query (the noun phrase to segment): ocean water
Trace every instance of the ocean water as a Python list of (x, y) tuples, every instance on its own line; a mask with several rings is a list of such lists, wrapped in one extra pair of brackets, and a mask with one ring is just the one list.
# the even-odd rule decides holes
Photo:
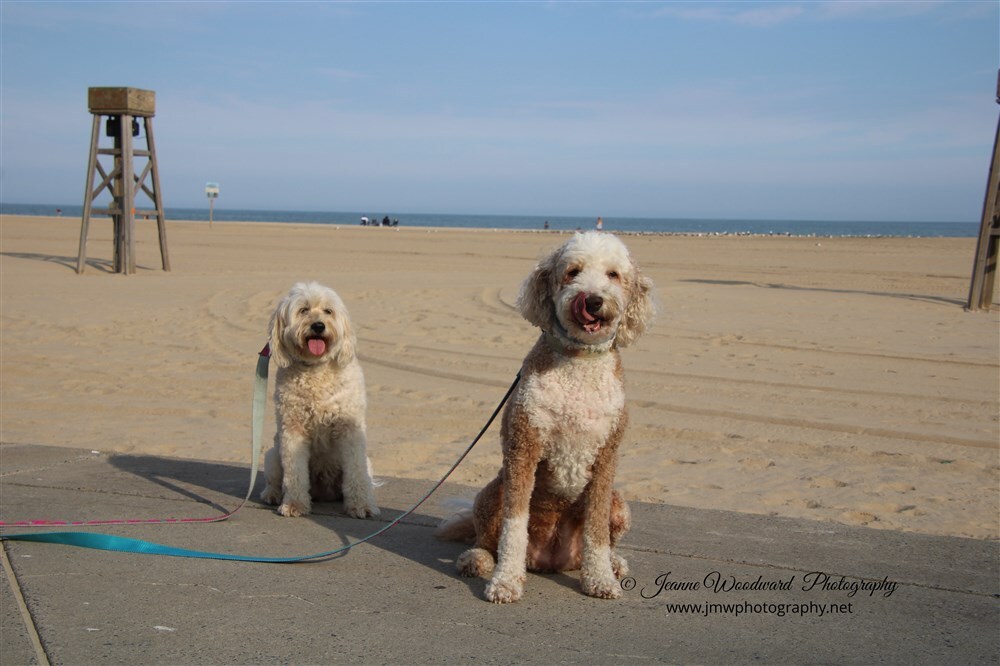
[[(605, 217), (603, 219), (605, 231), (637, 233), (725, 235), (778, 235), (832, 237), (977, 237), (979, 223), (944, 221), (940, 222), (803, 220), (764, 220)], [(469, 214), (438, 214), (391, 212), (344, 212), (249, 210), (216, 208), (213, 214), (213, 221), (223, 223), (230, 221), (343, 225), (359, 225), (363, 215), (380, 220), (387, 215), (405, 227), (477, 228), (523, 230), (541, 230), (547, 221), (551, 230), (593, 229), (597, 217), (545, 216), (516, 216)], [(82, 217), (82, 206), (60, 206), (49, 204), (16, 204), (0, 203), (0, 214), (52, 216), (60, 210), (63, 217)], [(167, 220), (183, 220), (208, 221), (209, 212), (207, 208), (165, 208)]]

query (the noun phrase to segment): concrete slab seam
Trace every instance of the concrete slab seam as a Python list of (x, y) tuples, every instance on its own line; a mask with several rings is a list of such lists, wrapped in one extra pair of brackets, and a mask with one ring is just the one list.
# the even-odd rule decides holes
[(35, 624), (22, 593), (21, 588), (8, 558), (7, 546), (3, 544), (0, 548), (0, 560), (14, 597), (20, 611), (24, 625), (39, 663), (45, 666), (49, 666), (50, 663), (43, 647)]

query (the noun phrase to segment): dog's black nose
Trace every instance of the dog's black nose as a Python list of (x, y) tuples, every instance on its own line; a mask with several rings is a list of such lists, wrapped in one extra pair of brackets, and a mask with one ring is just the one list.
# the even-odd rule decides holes
[(325, 330), (325, 324), (322, 322), (315, 322), (309, 327), (313, 332), (317, 334), (322, 334)]
[(598, 295), (588, 295), (585, 302), (587, 312), (593, 315), (597, 315), (603, 304), (603, 298)]

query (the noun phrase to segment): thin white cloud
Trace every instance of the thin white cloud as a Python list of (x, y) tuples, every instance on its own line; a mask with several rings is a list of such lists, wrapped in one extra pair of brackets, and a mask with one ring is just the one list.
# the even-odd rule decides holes
[(945, 2), (938, 0), (826, 0), (828, 1), (801, 3), (783, 2), (745, 3), (728, 2), (707, 4), (673, 4), (654, 11), (655, 15), (693, 21), (728, 23), (756, 27), (768, 27), (788, 23), (799, 19), (810, 18), (822, 20), (882, 20), (925, 15), (944, 7), (952, 11), (960, 10), (966, 12), (989, 6), (990, 2), (974, 0), (970, 2)]
[(897, 18), (922, 15), (932, 12), (947, 3), (931, 0), (831, 0), (816, 4), (817, 13), (821, 18), (842, 20), (847, 19), (876, 19)]
[(655, 12), (661, 16), (668, 16), (688, 20), (723, 22), (760, 27), (765, 27), (788, 22), (802, 16), (805, 11), (802, 6), (795, 4), (772, 4), (749, 7), (738, 4), (713, 4), (711, 5), (671, 5)]
[(319, 67), (314, 70), (315, 74), (328, 79), (339, 80), (360, 80), (370, 78), (365, 74), (360, 72), (338, 68), (328, 67)]

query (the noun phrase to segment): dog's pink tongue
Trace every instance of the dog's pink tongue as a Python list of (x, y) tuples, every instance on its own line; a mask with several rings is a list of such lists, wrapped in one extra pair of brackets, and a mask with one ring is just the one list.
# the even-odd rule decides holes
[(308, 340), (308, 347), (310, 352), (315, 356), (322, 356), (326, 350), (326, 344), (324, 340), (317, 338)]
[(579, 324), (587, 324), (596, 320), (596, 318), (587, 311), (586, 304), (586, 294), (582, 292), (577, 295), (572, 304), (573, 314)]

